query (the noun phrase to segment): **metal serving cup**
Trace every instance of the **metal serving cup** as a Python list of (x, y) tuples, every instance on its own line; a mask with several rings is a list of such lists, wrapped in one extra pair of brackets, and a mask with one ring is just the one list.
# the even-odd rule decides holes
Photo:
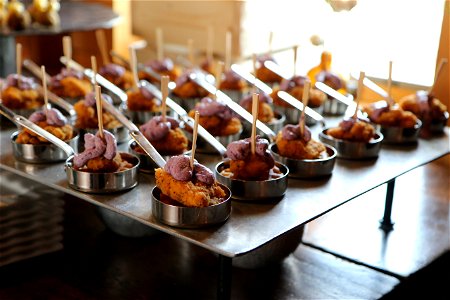
[(275, 164), (283, 174), (279, 178), (260, 181), (250, 181), (230, 178), (220, 174), (223, 170), (229, 167), (229, 161), (224, 161), (218, 163), (215, 167), (215, 175), (218, 181), (231, 189), (233, 199), (247, 201), (260, 201), (281, 198), (285, 193), (287, 188), (289, 171), (288, 167), (276, 161)]
[(378, 157), (379, 152), (381, 148), (381, 143), (383, 140), (383, 135), (381, 132), (377, 131), (374, 138), (372, 138), (368, 143), (362, 142), (356, 142), (343, 140), (334, 138), (326, 134), (328, 127), (319, 133), (319, 138), (322, 142), (331, 146), (335, 148), (337, 152), (337, 156), (341, 158), (352, 159), (356, 160), (361, 159), (366, 159)]
[(390, 126), (376, 125), (384, 136), (383, 143), (388, 144), (400, 144), (417, 143), (422, 123), (420, 120), (417, 120), (415, 126), (411, 128), (404, 128), (396, 126)]
[[(272, 130), (275, 134), (282, 129), (283, 126), (286, 120), (286, 119), (285, 115), (279, 112), (275, 111), (274, 110), (274, 114), (275, 120), (272, 121), (268, 123), (263, 123)], [(247, 137), (251, 135), (251, 128), (252, 124), (246, 121), (242, 122), (243, 129), (242, 136), (243, 136)], [(266, 136), (262, 131), (258, 130), (257, 129), (258, 134), (262, 136)]]
[(175, 103), (179, 105), (185, 110), (188, 112), (194, 109), (196, 104), (201, 101), (202, 97), (184, 98), (171, 94), (170, 99), (172, 99)]
[(328, 115), (332, 115), (336, 116), (340, 115), (344, 115), (346, 111), (348, 106), (342, 102), (331, 97), (328, 97), (326, 101), (324, 102), (323, 107), (323, 114)]
[[(12, 147), (14, 156), (17, 160), (28, 163), (48, 163), (64, 161), (68, 158), (68, 155), (60, 148), (51, 143), (39, 144), (24, 144), (16, 143), (16, 140), (19, 133), (20, 132), (16, 131), (11, 136)], [(78, 147), (79, 134), (75, 131), (75, 136), (67, 142), (73, 149), (77, 149)]]
[(239, 103), (239, 101), (243, 98), (244, 92), (241, 90), (233, 90), (221, 89), (221, 91), (227, 95), (229, 97), (235, 102)]
[(160, 222), (170, 226), (182, 228), (199, 228), (206, 227), (223, 223), (229, 218), (231, 211), (231, 192), (228, 187), (221, 184), (220, 186), (224, 189), (227, 195), (226, 199), (222, 202), (218, 204), (205, 207), (189, 207), (167, 204), (159, 200), (160, 198), (161, 190), (155, 186), (152, 191), (152, 215)]
[[(437, 119), (433, 119), (428, 125), (427, 123), (428, 127), (427, 130), (432, 133), (438, 133), (436, 134), (443, 133), (449, 118), (449, 113), (447, 112), (445, 112), (443, 118)], [(425, 126), (425, 124), (423, 124), (422, 129), (423, 130)]]
[(154, 117), (157, 116), (161, 115), (161, 111), (136, 111), (127, 109), (125, 112), (125, 115), (128, 116), (131, 121), (132, 122), (136, 124), (143, 124), (145, 123)]
[[(136, 147), (141, 147), (134, 141), (130, 141), (129, 146), (129, 150), (132, 154), (137, 156), (139, 158), (140, 162), (139, 170), (142, 172), (147, 173), (154, 173), (154, 170), (159, 167), (150, 156), (145, 153), (143, 153), (136, 151)], [(170, 157), (171, 157), (178, 154), (172, 154), (168, 155), (161, 155), (166, 162)], [(188, 155), (191, 151), (187, 151), (182, 153)]]
[(325, 145), (327, 154), (328, 156), (324, 158), (312, 159), (294, 159), (282, 156), (278, 153), (278, 149), (276, 143), (269, 144), (269, 148), (276, 161), (279, 161), (284, 164), (289, 168), (289, 177), (300, 178), (304, 179), (311, 178), (315, 178), (329, 175), (332, 173), (335, 163), (337, 152), (334, 148), (328, 145)]
[(154, 235), (159, 233), (159, 231), (143, 224), (131, 218), (106, 208), (97, 205), (97, 210), (106, 227), (115, 233), (127, 237), (145, 237)]
[(129, 153), (119, 152), (122, 158), (132, 164), (132, 168), (121, 171), (109, 173), (92, 173), (80, 170), (76, 170), (73, 166), (73, 155), (66, 162), (65, 169), (69, 186), (74, 189), (82, 192), (104, 194), (127, 190), (136, 186), (138, 182), (138, 168), (140, 163), (139, 158)]
[[(218, 153), (218, 150), (205, 140), (202, 136), (198, 136), (197, 141), (196, 151), (199, 153), (209, 154), (213, 154)], [(239, 131), (239, 132), (232, 135), (224, 136), (215, 136), (215, 139), (219, 141), (220, 143), (226, 147), (228, 144), (234, 141), (239, 140), (242, 130)], [(185, 133), (188, 138), (188, 139), (192, 141), (192, 133), (186, 130), (184, 130)]]
[[(299, 121), (301, 114), (301, 110), (298, 109), (293, 107), (288, 107), (276, 105), (273, 106), (277, 109), (276, 110), (285, 115), (287, 124), (297, 124)], [(305, 121), (306, 125), (311, 126), (317, 124), (317, 121), (311, 117), (305, 114)], [(313, 108), (309, 107), (313, 110), (320, 114), (322, 114), (323, 109), (323, 105), (318, 107)]]
[(300, 226), (287, 232), (257, 249), (249, 253), (232, 258), (232, 263), (234, 267), (249, 269), (252, 269), (264, 267), (282, 262), (285, 258), (295, 251), (295, 250), (301, 242), (304, 231), (304, 226)]

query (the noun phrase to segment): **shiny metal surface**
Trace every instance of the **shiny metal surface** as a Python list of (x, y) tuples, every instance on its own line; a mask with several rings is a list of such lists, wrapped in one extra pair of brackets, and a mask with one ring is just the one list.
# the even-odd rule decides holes
[[(15, 142), (19, 132), (14, 132), (11, 137), (12, 148), (14, 157), (18, 160), (25, 162), (32, 163), (48, 163), (64, 161), (69, 157), (66, 152), (53, 144), (21, 144)], [(68, 145), (74, 149), (78, 149), (78, 144), (79, 136), (77, 133), (75, 137), (68, 141), (67, 140)]]
[(127, 237), (145, 237), (155, 235), (161, 232), (143, 224), (137, 221), (119, 213), (104, 207), (98, 206), (97, 210), (106, 227), (115, 233)]
[[(138, 147), (137, 143), (134, 141), (130, 141), (129, 146), (128, 152), (129, 152), (138, 157), (140, 161), (139, 170), (143, 172), (152, 173), (154, 173), (154, 169), (159, 168), (159, 167), (149, 155), (136, 151), (136, 147)], [(172, 156), (177, 154), (172, 154), (174, 155), (161, 155), (164, 160), (166, 161)], [(184, 154), (188, 155), (191, 151), (186, 151)]]
[(326, 115), (338, 115), (336, 116), (344, 115), (346, 111), (348, 106), (334, 98), (329, 98), (324, 102), (323, 107), (323, 114)]
[(244, 96), (244, 92), (240, 90), (228, 90), (222, 89), (220, 90), (224, 93), (234, 101), (234, 102), (239, 103), (240, 101)]
[(73, 164), (73, 157), (70, 157), (66, 162), (65, 170), (67, 175), (68, 186), (76, 190), (88, 193), (97, 193), (102, 194), (113, 193), (130, 189), (134, 187), (138, 184), (138, 175), (139, 159), (135, 156), (129, 153), (121, 152), (120, 154), (122, 158), (133, 164), (132, 168), (122, 171), (111, 173), (91, 173), (74, 169)]
[(224, 201), (216, 205), (204, 207), (190, 207), (171, 205), (160, 201), (160, 195), (161, 191), (158, 187), (154, 187), (152, 191), (152, 212), (155, 219), (167, 225), (182, 228), (198, 228), (207, 227), (224, 223), (229, 218), (231, 211), (231, 193), (227, 186), (220, 185), (226, 191), (227, 197)]
[[(155, 185), (154, 175), (139, 173), (139, 183), (136, 187), (125, 192), (110, 194), (92, 194), (80, 192), (69, 187), (64, 170), (64, 162), (46, 165), (25, 163), (15, 160), (11, 148), (10, 137), (14, 129), (0, 128), (0, 168), (1, 168), (77, 197), (95, 205), (105, 207), (146, 225), (187, 241), (216, 253), (230, 257), (237, 257), (253, 252), (291, 230), (307, 223), (372, 189), (419, 166), (427, 163), (449, 153), (450, 131), (447, 126), (443, 135), (427, 140), (422, 140), (415, 146), (392, 147), (384, 145), (377, 160), (336, 160), (332, 176), (315, 180), (301, 180), (289, 178), (287, 191), (281, 201), (259, 203), (255, 202), (232, 201), (232, 210), (229, 220), (222, 225), (205, 229), (188, 230), (167, 226), (157, 221), (152, 215), (152, 203), (150, 193)], [(195, 159), (212, 169), (223, 159), (218, 155), (197, 154)], [(340, 122), (341, 118), (327, 118), (327, 124), (333, 126)], [(321, 128), (311, 128), (314, 138), (319, 134)], [(118, 146), (121, 151), (126, 151), (129, 144), (123, 144)]]
[[(218, 151), (215, 147), (214, 147), (206, 140), (201, 136), (198, 136), (197, 141), (197, 145), (196, 152), (200, 153), (213, 154), (218, 154), (222, 155), (224, 154), (226, 150), (226, 146), (231, 142), (239, 140), (242, 130), (237, 133), (232, 135), (224, 136), (217, 136), (213, 137), (222, 145), (223, 145), (223, 150), (219, 152)], [(186, 130), (184, 131), (188, 139), (192, 141), (192, 132)]]
[(253, 181), (234, 179), (221, 175), (221, 171), (229, 167), (229, 161), (224, 161), (217, 164), (214, 170), (217, 181), (230, 188), (233, 199), (247, 201), (256, 201), (279, 200), (285, 194), (288, 184), (288, 179), (289, 169), (284, 165), (278, 162), (275, 163), (283, 175), (279, 178), (260, 181)]
[(160, 111), (155, 112), (151, 111), (140, 111), (128, 110), (128, 109), (124, 111), (124, 112), (130, 119), (133, 123), (138, 124), (143, 124), (145, 123), (154, 117), (157, 116), (161, 115)]
[(379, 157), (378, 156), (381, 149), (381, 144), (383, 140), (383, 135), (378, 131), (373, 139), (367, 143), (361, 142), (354, 142), (336, 139), (326, 134), (327, 128), (319, 133), (319, 138), (322, 142), (331, 146), (335, 148), (337, 152), (337, 156), (341, 158), (352, 159), (356, 160), (361, 159), (366, 159)]
[[(443, 133), (449, 118), (449, 113), (445, 111), (443, 119), (433, 120), (427, 124), (428, 128), (428, 130), (432, 133), (436, 133), (438, 134)], [(425, 124), (422, 124), (422, 130), (424, 130)]]
[(378, 125), (376, 126), (384, 136), (383, 143), (388, 144), (401, 144), (416, 143), (418, 140), (422, 123), (420, 120), (418, 120), (413, 128), (407, 128), (388, 126)]
[(337, 151), (332, 147), (328, 145), (325, 145), (328, 157), (324, 158), (316, 159), (294, 159), (286, 157), (279, 155), (276, 143), (269, 144), (269, 149), (276, 160), (286, 165), (289, 169), (289, 177), (300, 178), (304, 179), (321, 177), (330, 175), (334, 168), (335, 162), (337, 155)]
[(172, 93), (170, 95), (170, 99), (171, 99), (177, 104), (181, 106), (187, 113), (195, 108), (196, 103), (200, 102), (202, 98), (184, 98), (177, 96)]

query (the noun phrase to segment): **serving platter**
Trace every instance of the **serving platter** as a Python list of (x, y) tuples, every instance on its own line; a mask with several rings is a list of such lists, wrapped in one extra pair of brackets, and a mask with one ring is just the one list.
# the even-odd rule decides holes
[[(226, 257), (234, 257), (246, 254), (281, 236), (291, 230), (299, 227), (368, 191), (393, 179), (414, 168), (432, 161), (449, 153), (449, 128), (446, 128), (444, 134), (433, 139), (421, 140), (415, 145), (406, 146), (384, 145), (378, 158), (362, 161), (356, 161), (337, 159), (335, 167), (330, 177), (313, 180), (304, 180), (289, 178), (288, 188), (283, 198), (275, 201), (267, 201), (255, 203), (233, 201), (231, 216), (225, 224), (203, 229), (183, 229), (170, 227), (157, 221), (152, 215), (151, 191), (155, 184), (154, 175), (140, 173), (138, 186), (128, 191), (107, 195), (92, 195), (73, 190), (68, 185), (63, 163), (48, 165), (34, 165), (17, 161), (13, 157), (10, 141), (11, 129), (2, 127), (0, 141), (0, 168), (1, 168), (77, 197), (98, 206), (112, 210), (148, 226), (188, 241)], [(198, 154), (197, 160), (212, 169), (222, 158), (218, 155)], [(330, 126), (337, 124), (340, 118), (327, 118), (326, 123)], [(317, 138), (321, 126), (312, 127), (313, 138)], [(119, 146), (119, 150), (127, 151), (127, 144)]]

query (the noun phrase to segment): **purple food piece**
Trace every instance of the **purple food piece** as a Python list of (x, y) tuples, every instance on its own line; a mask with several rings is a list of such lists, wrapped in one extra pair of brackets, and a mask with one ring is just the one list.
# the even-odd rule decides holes
[(203, 165), (196, 162), (194, 162), (194, 174), (197, 180), (202, 182), (208, 185), (212, 185), (214, 183), (215, 179), (213, 172), (209, 169)]
[(208, 97), (204, 97), (200, 102), (196, 104), (195, 109), (196, 110), (198, 111), (200, 116), (205, 117), (216, 116), (224, 120), (229, 120), (231, 119), (233, 114), (232, 113), (231, 109), (223, 103), (219, 101), (212, 100), (212, 99)]
[(150, 100), (154, 99), (155, 97), (148, 89), (142, 86), (138, 88), (140, 89), (139, 90), (142, 96), (147, 99)]
[[(96, 103), (95, 92), (89, 92), (86, 96), (84, 101), (84, 105), (87, 107), (92, 107), (96, 106)], [(101, 95), (102, 99), (112, 104), (112, 99), (109, 95), (105, 94), (102, 93)]]
[(85, 145), (85, 149), (82, 153), (76, 154), (73, 161), (75, 167), (79, 168), (85, 165), (88, 160), (99, 157), (103, 155), (107, 159), (111, 160), (116, 156), (117, 150), (117, 145), (115, 137), (109, 131), (103, 130), (105, 140), (101, 139), (99, 132), (94, 135), (89, 133), (85, 134), (84, 139)]
[[(253, 99), (253, 95), (250, 94), (245, 97), (240, 101), (240, 105), (243, 107), (251, 107)], [(264, 103), (271, 104), (273, 101), (271, 97), (267, 94), (262, 92), (262, 93), (259, 94), (259, 102)]]
[(300, 131), (300, 126), (299, 124), (295, 125), (289, 124), (285, 126), (284, 126), (282, 130), (282, 138), (286, 140), (296, 140), (301, 139), (306, 142), (309, 142), (311, 139), (311, 132), (307, 126), (304, 127), (303, 137), (301, 136)]
[(190, 181), (193, 175), (193, 172), (190, 165), (190, 159), (188, 156), (184, 155), (177, 155), (179, 156), (174, 156), (170, 158), (169, 159), (166, 163), (166, 164), (164, 168), (166, 172), (168, 172), (171, 176), (177, 180), (184, 181)]
[(329, 71), (324, 70), (320, 72), (315, 76), (317, 82), (321, 82), (325, 83), (332, 88), (336, 90), (338, 90), (344, 87), (344, 83), (338, 75), (334, 73)]
[(241, 78), (238, 74), (231, 70), (229, 70), (223, 73), (224, 80), (223, 78), (224, 83), (225, 82), (229, 82), (230, 83), (237, 84), (240, 80), (241, 82)]
[(308, 78), (304, 76), (298, 75), (299, 76), (294, 76), (294, 77), (288, 80), (283, 80), (280, 85), (280, 90), (283, 91), (289, 91), (295, 87), (300, 87), (304, 86), (305, 81), (309, 80)]
[(152, 69), (157, 72), (165, 72), (173, 70), (174, 66), (173, 61), (169, 58), (165, 58), (162, 60), (153, 60), (146, 63), (146, 65), (150, 67)]
[(30, 115), (29, 120), (34, 123), (36, 123), (41, 121), (45, 121), (50, 125), (59, 126), (63, 126), (68, 123), (67, 122), (67, 118), (58, 110), (54, 108), (52, 108), (47, 110), (47, 115), (44, 110), (38, 111), (35, 112)]
[(373, 121), (373, 122), (377, 122), (382, 113), (387, 112), (390, 110), (388, 103), (384, 100), (382, 100), (373, 103), (370, 105), (371, 109), (371, 111), (369, 115), (368, 114), (369, 119)]
[(15, 87), (21, 90), (30, 90), (35, 89), (36, 85), (33, 78), (17, 74), (11, 74), (9, 75), (8, 75), (5, 81), (5, 85), (4, 88), (11, 87)]
[(162, 115), (154, 117), (146, 123), (140, 126), (140, 130), (144, 135), (150, 142), (160, 140), (166, 137), (170, 129), (175, 129), (179, 127), (179, 122), (175, 119), (170, 117), (166, 117), (166, 122), (162, 122)]
[(84, 76), (82, 72), (69, 68), (62, 68), (60, 73), (50, 78), (50, 85), (56, 87), (60, 87), (61, 85), (61, 80), (68, 77), (72, 77), (76, 78), (80, 80), (83, 79)]
[(124, 67), (117, 64), (111, 63), (110, 63), (101, 67), (98, 73), (103, 76), (110, 76), (115, 78), (119, 78), (123, 76), (126, 71), (126, 70)]
[[(251, 154), (251, 143), (250, 138), (244, 139), (232, 142), (227, 146), (226, 157), (227, 157), (233, 160), (246, 160)], [(268, 150), (269, 142), (265, 139), (256, 136), (256, 142), (255, 153), (256, 155), (264, 157), (268, 156), (272, 157)]]

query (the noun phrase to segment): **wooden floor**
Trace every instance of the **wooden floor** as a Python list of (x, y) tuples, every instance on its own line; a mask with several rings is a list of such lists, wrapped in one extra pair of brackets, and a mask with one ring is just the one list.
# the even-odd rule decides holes
[[(384, 235), (377, 223), (383, 212), (384, 198), (383, 188), (374, 190), (310, 224), (307, 228), (304, 239), (305, 243), (279, 265), (257, 270), (233, 268), (232, 299), (377, 299), (383, 297), (387, 299), (403, 298), (431, 278), (450, 279), (449, 252), (449, 155), (441, 160), (408, 173), (397, 180), (393, 211), (394, 229), (389, 235)], [(210, 252), (162, 233), (155, 236), (144, 238), (128, 238), (117, 235), (108, 230), (99, 219), (95, 208), (84, 202), (62, 194), (66, 204), (64, 250), (0, 267), (0, 299), (172, 299), (181, 297), (189, 299), (214, 299), (216, 295), (217, 275), (217, 257)], [(444, 281), (433, 280), (435, 295), (445, 297)], [(439, 257), (439, 262), (431, 263)]]

